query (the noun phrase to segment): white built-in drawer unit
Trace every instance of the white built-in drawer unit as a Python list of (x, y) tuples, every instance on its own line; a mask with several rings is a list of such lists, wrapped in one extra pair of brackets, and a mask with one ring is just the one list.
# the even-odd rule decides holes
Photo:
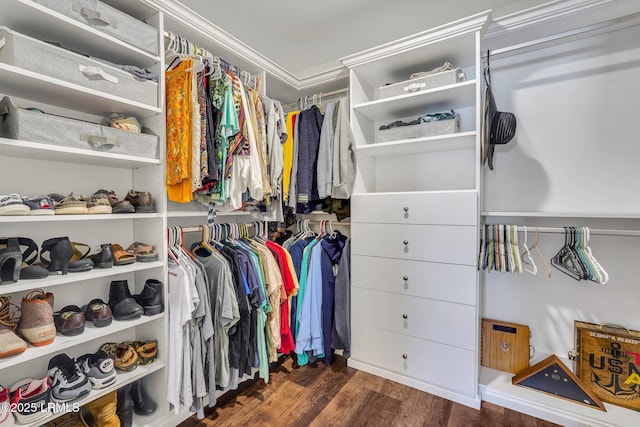
[(476, 370), (477, 362), (475, 352), (463, 349), (387, 331), (364, 325), (354, 320), (352, 324), (352, 358), (355, 362), (359, 362), (408, 377), (471, 397), (476, 396)]
[(421, 193), (385, 193), (361, 194), (353, 195), (351, 200), (352, 222), (379, 223), (461, 225), (471, 225), (476, 226), (478, 222), (478, 212), (477, 191), (449, 191)]
[(403, 260), (365, 256), (352, 254), (351, 263), (352, 286), (394, 293), (402, 295), (433, 299), (471, 305), (476, 305), (476, 278), (477, 270), (474, 266)]
[(467, 265), (476, 265), (476, 255), (477, 227), (473, 226), (410, 225), (384, 224), (386, 225), (358, 223), (353, 223), (351, 228), (352, 240), (352, 254), (374, 256), (421, 261), (429, 261)]
[(416, 297), (412, 297), (361, 288), (352, 286), (351, 297), (359, 303), (352, 308), (352, 317), (360, 323), (376, 328), (466, 349), (474, 350), (476, 332), (467, 326), (473, 322), (476, 315), (475, 307), (466, 305)]

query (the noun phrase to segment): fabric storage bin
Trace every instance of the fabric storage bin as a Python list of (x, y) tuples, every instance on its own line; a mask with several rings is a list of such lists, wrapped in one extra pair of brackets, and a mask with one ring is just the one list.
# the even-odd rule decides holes
[(81, 22), (122, 41), (149, 52), (157, 55), (159, 51), (158, 45), (159, 41), (157, 29), (123, 12), (97, 0), (32, 0), (32, 1), (77, 21)]
[(408, 126), (401, 126), (389, 129), (378, 130), (377, 142), (384, 142), (388, 142), (415, 138), (419, 138), (442, 135), (459, 132), (460, 126), (460, 116), (456, 113), (455, 118), (447, 120), (434, 121)]
[(127, 131), (91, 123), (20, 108), (15, 105), (9, 97), (4, 97), (0, 102), (0, 136), (8, 138), (67, 147), (157, 159), (158, 155), (159, 140), (157, 136), (148, 134)]
[(0, 27), (0, 62), (71, 83), (134, 101), (151, 106), (157, 107), (158, 91), (157, 83), (146, 80), (139, 80), (129, 73), (100, 62), (18, 33), (6, 27)]
[(442, 72), (421, 77), (397, 83), (379, 87), (378, 92), (378, 99), (402, 95), (409, 93), (431, 89), (461, 82), (466, 79), (464, 74), (460, 68), (455, 69)]

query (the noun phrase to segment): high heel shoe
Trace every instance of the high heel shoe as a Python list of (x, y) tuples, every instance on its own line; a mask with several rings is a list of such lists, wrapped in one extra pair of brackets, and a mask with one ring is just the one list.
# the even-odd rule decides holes
[[(73, 255), (73, 249), (70, 241), (68, 237), (58, 237), (49, 239), (43, 242), (42, 245), (40, 257), (41, 261), (46, 265), (49, 272), (54, 272), (59, 271), (65, 276), (67, 273), (70, 260)], [(43, 255), (48, 251), (50, 255), (50, 260), (46, 260)]]
[(20, 274), (20, 267), (22, 260), (22, 254), (19, 249), (18, 238), (8, 238), (6, 241), (7, 247), (0, 250), (0, 284), (14, 283), (18, 281)]
[[(19, 279), (40, 279), (48, 277), (48, 271), (44, 268), (38, 265), (33, 265), (38, 258), (38, 245), (32, 239), (24, 237), (18, 237), (16, 238), (18, 246), (16, 248), (20, 251), (22, 256), (19, 274)], [(0, 245), (5, 245), (9, 246), (9, 239), (3, 238), (0, 241)], [(26, 249), (21, 249), (26, 246)], [(16, 244), (14, 240), (13, 245)]]

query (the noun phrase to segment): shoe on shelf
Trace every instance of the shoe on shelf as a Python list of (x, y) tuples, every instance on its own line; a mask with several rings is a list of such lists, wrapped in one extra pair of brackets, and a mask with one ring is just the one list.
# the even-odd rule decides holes
[(88, 214), (87, 202), (82, 200), (71, 193), (69, 195), (61, 199), (58, 197), (53, 197), (58, 195), (57, 194), (53, 194), (49, 195), (54, 199), (54, 209), (56, 215), (67, 215), (84, 214)]
[(109, 199), (108, 193), (98, 191), (89, 198), (82, 198), (87, 202), (89, 214), (112, 214), (112, 208)]
[[(85, 425), (99, 427), (120, 427), (121, 423), (116, 414), (117, 412), (117, 392), (115, 390), (91, 402), (87, 403), (83, 408), (87, 410), (81, 412), (82, 419)], [(87, 422), (91, 418), (91, 422)]]
[(125, 200), (120, 201), (114, 191), (109, 191), (101, 189), (95, 193), (99, 193), (106, 194), (108, 198), (110, 204), (112, 208), (112, 213), (116, 214), (125, 213), (135, 213), (135, 208), (129, 201)]
[(54, 318), (57, 332), (59, 332), (63, 335), (68, 336), (73, 336), (78, 335), (84, 332), (85, 324), (85, 316), (83, 310), (79, 307), (75, 305), (69, 305), (64, 307), (58, 312), (54, 313)]
[(33, 290), (22, 299), (20, 320), (17, 329), (18, 333), (30, 343), (35, 346), (43, 346), (53, 343), (56, 335), (56, 331), (53, 313), (53, 305), (54, 297), (52, 293), (46, 293), (41, 290)]
[(48, 366), (48, 374), (51, 381), (51, 399), (55, 402), (66, 402), (74, 400), (81, 396), (88, 394), (91, 390), (91, 384), (88, 378), (83, 372), (78, 370), (74, 360), (65, 353), (61, 353), (50, 359)]
[(0, 284), (6, 284), (18, 282), (20, 275), (20, 269), (22, 261), (22, 254), (19, 247), (18, 238), (10, 238), (5, 240), (6, 242), (6, 247), (0, 249)]
[[(40, 259), (43, 264), (47, 266), (47, 270), (51, 273), (59, 271), (64, 275), (66, 275), (73, 252), (73, 248), (68, 237), (49, 238), (43, 242), (40, 253)], [(45, 255), (48, 251), (50, 259), (46, 259)]]
[(138, 355), (141, 365), (149, 365), (157, 360), (157, 340), (145, 341), (139, 341), (129, 341), (122, 343), (124, 344), (132, 346)]
[(134, 408), (134, 403), (131, 397), (131, 384), (127, 384), (117, 390), (117, 415), (120, 420), (121, 427), (132, 427), (133, 412)]
[(116, 382), (116, 372), (114, 368), (114, 361), (109, 355), (102, 350), (98, 350), (95, 354), (86, 354), (80, 357), (76, 361), (77, 368), (89, 379), (92, 389), (101, 389), (109, 386)]
[(136, 257), (136, 261), (143, 262), (150, 262), (158, 260), (158, 253), (155, 246), (149, 245), (145, 243), (139, 242), (134, 242), (126, 249), (129, 251), (135, 253)]
[(22, 199), (19, 194), (13, 193), (8, 195), (0, 195), (0, 216), (29, 215), (31, 211), (29, 207), (23, 203)]
[(99, 253), (89, 256), (95, 267), (100, 268), (111, 268), (114, 264), (114, 251), (112, 246), (109, 242), (100, 246), (101, 250)]
[(141, 293), (133, 296), (134, 298), (139, 305), (143, 307), (145, 315), (150, 316), (158, 314), (163, 311), (163, 292), (162, 287), (163, 285), (161, 281), (154, 279), (148, 279), (145, 284)]
[(14, 413), (16, 419), (19, 424), (36, 424), (48, 415), (48, 409), (51, 397), (51, 391), (50, 382), (48, 376), (41, 379), (26, 378), (13, 385), (10, 389), (11, 399), (11, 404), (17, 409)]
[(76, 412), (72, 411), (64, 414), (42, 425), (41, 427), (82, 427), (80, 426), (89, 427), (91, 424), (84, 423), (84, 421), (81, 417), (80, 411)]
[(7, 357), (24, 352), (28, 347), (27, 343), (18, 336), (15, 332), (17, 325), (14, 319), (16, 314), (19, 309), (15, 304), (11, 303), (11, 296), (0, 296), (0, 358)]
[[(8, 410), (2, 410), (0, 413), (0, 427), (13, 427), (15, 424), (15, 419), (12, 411)], [(10, 394), (9, 390), (0, 385), (0, 408), (10, 408), (11, 401), (10, 400)]]
[(112, 323), (113, 317), (112, 312), (110, 306), (101, 299), (93, 299), (84, 307), (85, 319), (88, 322), (93, 322), (94, 326), (99, 327), (104, 327), (108, 326)]
[(120, 370), (127, 372), (134, 370), (140, 363), (140, 358), (134, 347), (132, 345), (125, 343), (105, 343), (99, 348), (113, 359), (115, 367)]
[(113, 250), (114, 265), (118, 266), (131, 264), (136, 261), (136, 256), (133, 252), (124, 249), (121, 245), (116, 243), (111, 245)]
[(53, 199), (49, 196), (41, 195), (33, 198), (23, 197), (22, 200), (25, 205), (29, 207), (30, 211), (30, 215), (34, 216), (51, 215), (55, 215), (55, 203)]
[(131, 203), (134, 207), (136, 213), (153, 213), (154, 211), (153, 199), (151, 193), (144, 191), (140, 191), (130, 190), (125, 197), (125, 200)]
[[(19, 249), (17, 250), (21, 252), (21, 257), (22, 261), (20, 266), (19, 279), (40, 279), (48, 277), (48, 271), (39, 265), (34, 265), (34, 263), (38, 258), (38, 245), (31, 239), (24, 237), (18, 237), (16, 238), (4, 238), (0, 239), (0, 246), (8, 246)], [(21, 247), (25, 247), (24, 251)]]
[(127, 280), (111, 281), (109, 295), (109, 305), (116, 320), (127, 320), (136, 319), (142, 316), (144, 309), (135, 300), (130, 293)]
[(150, 415), (156, 411), (157, 407), (156, 402), (152, 399), (143, 386), (142, 380), (138, 380), (133, 382), (131, 386), (131, 398), (133, 402), (134, 406), (134, 414), (142, 416), (146, 416)]

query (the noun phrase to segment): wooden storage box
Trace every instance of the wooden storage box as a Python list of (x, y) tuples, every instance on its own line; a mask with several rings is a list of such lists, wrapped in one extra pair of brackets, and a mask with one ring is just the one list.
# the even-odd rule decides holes
[(155, 107), (158, 105), (158, 83), (146, 80), (142, 81), (136, 78), (132, 74), (106, 64), (16, 32), (6, 27), (0, 27), (0, 62), (33, 72), (108, 94)]
[(421, 91), (432, 89), (465, 81), (465, 75), (459, 67), (455, 69), (446, 71), (417, 78), (393, 84), (382, 86), (378, 88), (378, 99), (382, 99), (406, 94)]
[(104, 126), (96, 124), (18, 108), (8, 97), (4, 97), (0, 103), (0, 136), (8, 138), (67, 147), (157, 159), (159, 144), (158, 137), (154, 135), (132, 132)]
[(530, 331), (528, 326), (519, 324), (489, 319), (482, 319), (481, 365), (487, 367), (515, 374), (529, 367), (530, 350), (529, 343)]
[(159, 51), (158, 47), (159, 43), (158, 32), (155, 28), (133, 17), (98, 0), (31, 0), (41, 5), (77, 21), (81, 22), (109, 35), (146, 51), (157, 55)]

